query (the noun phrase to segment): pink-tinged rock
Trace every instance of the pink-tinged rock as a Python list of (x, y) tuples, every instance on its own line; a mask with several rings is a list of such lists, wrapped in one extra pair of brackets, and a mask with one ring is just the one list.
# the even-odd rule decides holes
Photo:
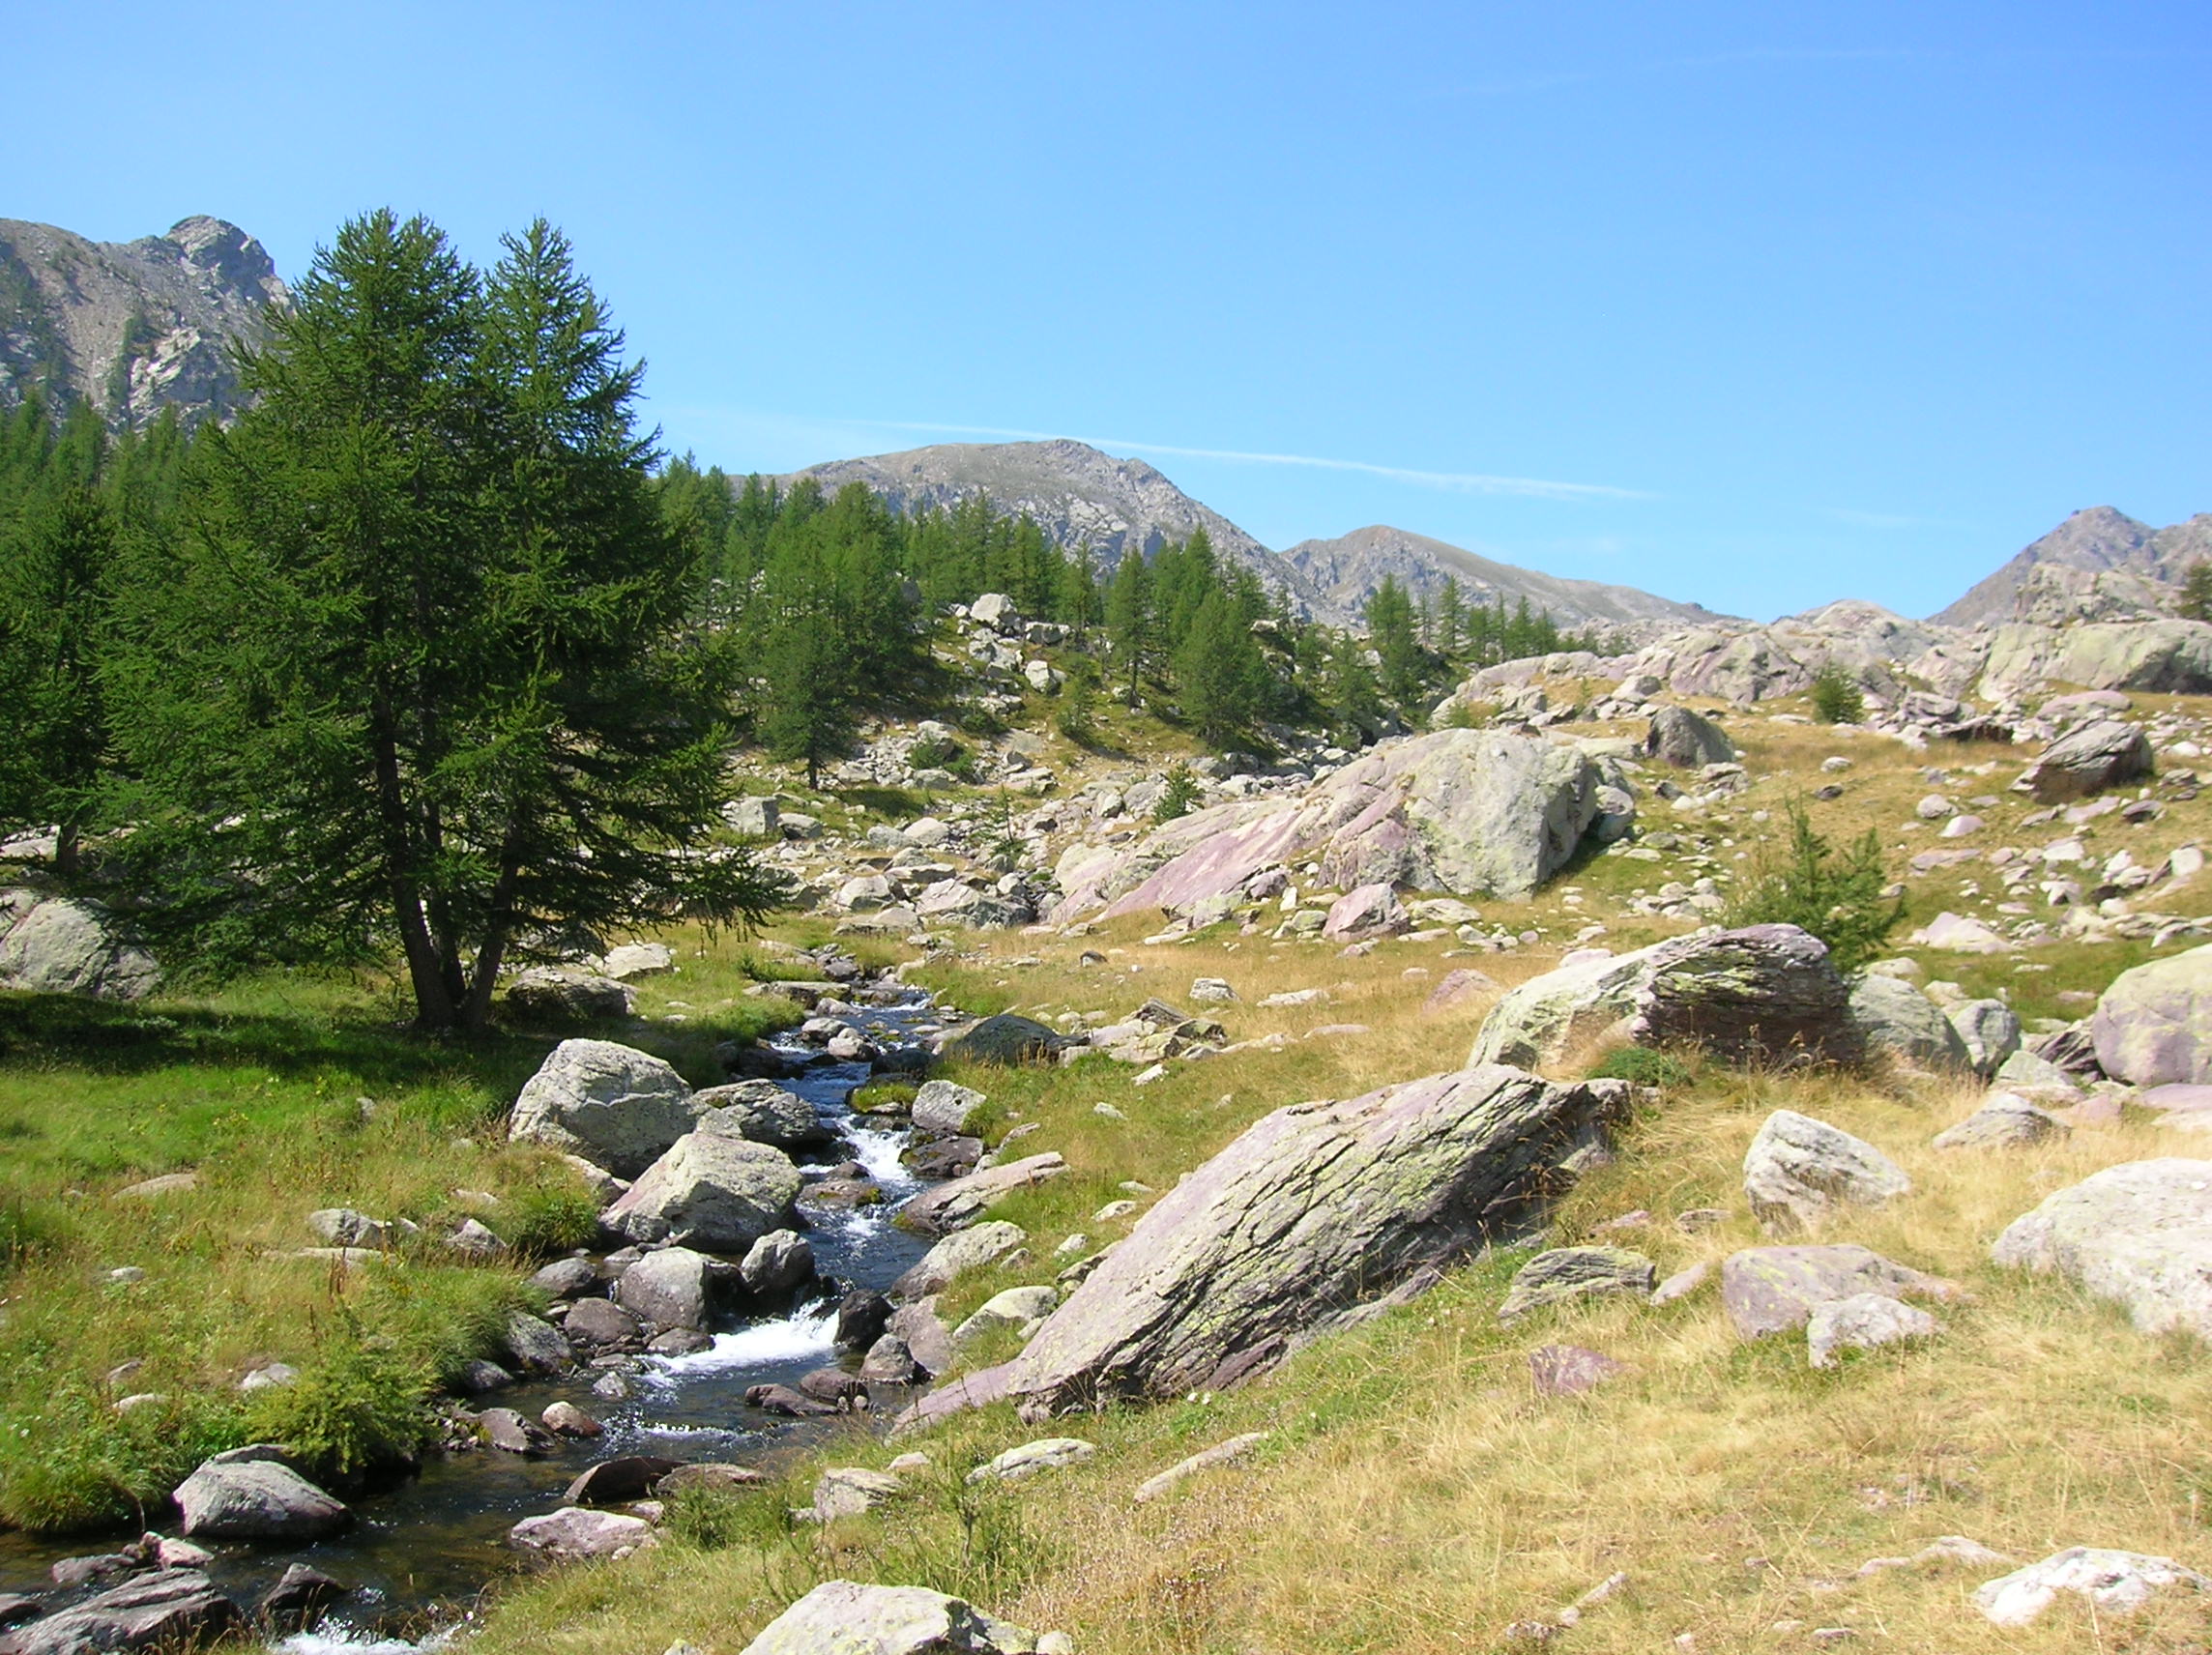
[(1369, 937), (1398, 934), (1410, 928), (1410, 919), (1389, 884), (1375, 884), (1359, 886), (1338, 898), (1329, 908), (1322, 934), (1324, 940), (1355, 940)]
[(1597, 1351), (1580, 1347), (1549, 1345), (1530, 1352), (1528, 1358), (1535, 1394), (1545, 1397), (1579, 1396), (1628, 1371), (1627, 1365)]
[(1383, 742), (1297, 797), (1236, 800), (1176, 820), (1124, 847), (1070, 849), (1055, 870), (1064, 895), (1050, 918), (1061, 924), (1104, 906), (1109, 915), (1189, 908), (1202, 901), (1240, 890), (1254, 876), (1281, 863), (1319, 862), (1319, 882), (1341, 889), (1379, 883), (1468, 894), (1526, 895), (1571, 858), (1597, 812), (1598, 774), (1591, 760), (1574, 747), (1525, 735), (1454, 729)]
[(2099, 1064), (2107, 1074), (2143, 1088), (2212, 1083), (2212, 945), (2205, 945), (2133, 969), (2117, 976), (2101, 997), (2091, 1026)]

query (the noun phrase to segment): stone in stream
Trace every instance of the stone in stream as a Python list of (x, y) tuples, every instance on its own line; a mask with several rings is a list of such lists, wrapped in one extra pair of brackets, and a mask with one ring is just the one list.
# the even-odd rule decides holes
[(614, 1042), (570, 1038), (557, 1046), (518, 1094), (509, 1125), (510, 1140), (535, 1143), (576, 1155), (619, 1176), (635, 1177), (695, 1126), (690, 1089), (673, 1067), (656, 1057)]
[(587, 1258), (566, 1258), (548, 1263), (531, 1276), (526, 1285), (555, 1299), (579, 1297), (595, 1291), (599, 1281), (597, 1266)]
[(1295, 1344), (1360, 1318), (1362, 1305), (1419, 1291), (1442, 1269), (1523, 1224), (1570, 1180), (1563, 1164), (1626, 1109), (1627, 1085), (1606, 1080), (1557, 1087), (1520, 1071), (1489, 1065), (1385, 1087), (1352, 1101), (1298, 1104), (1272, 1112), (1162, 1197), (1041, 1327), (1016, 1364), (1011, 1387), (1033, 1414), (1099, 1406), (1117, 1397), (1165, 1398), (1223, 1385), (1275, 1364)]
[(692, 1094), (690, 1104), (696, 1115), (698, 1131), (744, 1139), (786, 1150), (814, 1147), (834, 1142), (835, 1133), (809, 1102), (771, 1080), (750, 1080), (703, 1089)]
[(1823, 1122), (1788, 1110), (1777, 1110), (1768, 1118), (1751, 1143), (1744, 1159), (1744, 1187), (1755, 1214), (1769, 1231), (1811, 1227), (1845, 1205), (1877, 1205), (1911, 1191), (1910, 1179), (1877, 1147)]
[(45, 1608), (38, 1598), (15, 1593), (0, 1593), (0, 1629), (7, 1629), (37, 1618)]
[(903, 1300), (918, 1299), (943, 1291), (963, 1274), (997, 1262), (1028, 1242), (1027, 1232), (1008, 1221), (988, 1221), (958, 1231), (936, 1242), (921, 1259), (893, 1283), (890, 1293)]
[(930, 1375), (943, 1375), (953, 1366), (954, 1358), (948, 1326), (936, 1314), (936, 1297), (932, 1295), (897, 1309), (887, 1324), (887, 1332), (904, 1342), (915, 1359)]
[(963, 1176), (975, 1170), (985, 1150), (982, 1139), (963, 1136), (925, 1141), (910, 1146), (900, 1157), (916, 1175), (924, 1179), (947, 1179)]
[(1727, 1062), (1819, 1060), (1852, 1063), (1864, 1056), (1864, 1040), (1848, 1014), (1849, 994), (1819, 940), (1792, 925), (1767, 924), (1676, 938), (1633, 952), (1566, 964), (1510, 990), (1485, 1017), (1470, 1057), (1470, 1065), (1553, 1063), (1588, 1042), (1615, 1033), (1643, 1045), (1695, 1045)]
[(511, 1408), (496, 1408), (484, 1410), (479, 1416), (479, 1425), (490, 1446), (499, 1450), (528, 1457), (538, 1457), (552, 1452), (556, 1445), (550, 1433)]
[(814, 1417), (834, 1413), (837, 1409), (788, 1386), (771, 1383), (750, 1386), (743, 1395), (746, 1406), (760, 1408), (769, 1412), (796, 1418)]
[(188, 1537), (256, 1540), (310, 1540), (336, 1531), (352, 1522), (347, 1506), (276, 1459), (227, 1460), (220, 1457), (202, 1463), (172, 1495), (183, 1515), (182, 1532)]
[(991, 1202), (1009, 1192), (1046, 1181), (1067, 1170), (1062, 1155), (1050, 1151), (976, 1172), (924, 1191), (900, 1206), (896, 1220), (902, 1227), (927, 1235), (942, 1236), (980, 1220)]
[(623, 1307), (659, 1328), (703, 1328), (718, 1283), (736, 1276), (735, 1268), (686, 1247), (671, 1247), (644, 1256), (625, 1271), (616, 1284), (616, 1298)]
[(816, 1266), (811, 1243), (790, 1229), (773, 1231), (754, 1242), (739, 1265), (740, 1278), (746, 1291), (758, 1295), (771, 1296), (789, 1292), (814, 1277)]
[(766, 1627), (742, 1651), (742, 1655), (1033, 1655), (1039, 1641), (1027, 1631), (992, 1617), (964, 1601), (923, 1588), (863, 1584), (838, 1580), (815, 1587)]
[(641, 1334), (640, 1322), (628, 1311), (607, 1299), (589, 1298), (576, 1301), (564, 1323), (565, 1332), (573, 1341), (603, 1349), (635, 1341)]
[(146, 1575), (10, 1634), (7, 1646), (14, 1655), (86, 1655), (95, 1651), (184, 1646), (213, 1638), (238, 1625), (238, 1608), (201, 1570), (170, 1569)]
[(568, 1506), (619, 1506), (644, 1498), (653, 1493), (661, 1480), (677, 1469), (680, 1463), (656, 1456), (631, 1455), (605, 1460), (589, 1467), (569, 1483), (562, 1497)]
[(906, 1341), (897, 1335), (886, 1332), (870, 1347), (863, 1360), (859, 1377), (865, 1382), (891, 1384), (913, 1384), (927, 1379), (929, 1374), (917, 1360)]
[(460, 1394), (470, 1396), (484, 1395), (515, 1384), (515, 1377), (507, 1370), (484, 1358), (473, 1358), (463, 1364), (453, 1384)]
[(631, 1188), (601, 1215), (602, 1227), (644, 1244), (678, 1236), (705, 1247), (734, 1252), (746, 1249), (768, 1233), (788, 1227), (803, 1181), (795, 1164), (781, 1150), (743, 1139), (695, 1131), (681, 1138), (638, 1176)]
[(804, 1394), (833, 1406), (848, 1408), (858, 1405), (864, 1408), (868, 1395), (867, 1382), (863, 1378), (837, 1367), (825, 1367), (810, 1371), (799, 1379), (798, 1388)]
[(541, 1376), (561, 1374), (573, 1366), (575, 1359), (573, 1349), (561, 1330), (541, 1319), (518, 1311), (510, 1314), (506, 1324), (503, 1342), (506, 1351), (513, 1360), (517, 1372)]
[(529, 1518), (513, 1525), (508, 1536), (509, 1544), (521, 1550), (539, 1552), (555, 1558), (570, 1560), (623, 1556), (654, 1540), (653, 1526), (643, 1519), (608, 1511), (591, 1510), (570, 1506), (547, 1515)]
[(1656, 1265), (1645, 1254), (1603, 1245), (1554, 1249), (1541, 1253), (1517, 1272), (1498, 1312), (1499, 1321), (1508, 1323), (1539, 1308), (1625, 1293), (1648, 1299), (1657, 1281)]
[(550, 1404), (541, 1413), (540, 1422), (546, 1430), (557, 1436), (579, 1438), (593, 1438), (603, 1435), (604, 1427), (600, 1421), (573, 1404), (561, 1400)]
[(2138, 1331), (2155, 1335), (2179, 1330), (2212, 1340), (2212, 1161), (2166, 1158), (2113, 1165), (2052, 1196), (2003, 1230), (1991, 1252), (1996, 1264), (2065, 1275), (2092, 1295), (2121, 1304)]
[(1805, 1326), (1817, 1306), (1865, 1292), (1929, 1297), (1944, 1303), (1962, 1295), (1958, 1285), (1895, 1263), (1856, 1243), (1820, 1246), (1778, 1246), (1745, 1249), (1730, 1256), (1722, 1265), (1722, 1303), (1739, 1338), (1747, 1341)]
[(296, 1562), (287, 1566), (279, 1580), (262, 1595), (255, 1605), (254, 1618), (262, 1626), (276, 1630), (298, 1631), (308, 1624), (334, 1604), (348, 1595), (349, 1588), (330, 1575), (306, 1564)]
[(874, 1290), (856, 1288), (848, 1291), (839, 1303), (832, 1343), (839, 1351), (866, 1350), (880, 1338), (892, 1313), (891, 1300)]

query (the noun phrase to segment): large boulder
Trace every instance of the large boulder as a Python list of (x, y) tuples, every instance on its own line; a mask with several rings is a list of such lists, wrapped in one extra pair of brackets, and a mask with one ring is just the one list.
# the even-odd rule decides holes
[(2143, 1087), (2212, 1082), (2212, 944), (2134, 968), (2115, 978), (2101, 997), (2091, 1024), (2098, 1066), (2108, 1075)]
[(632, 1015), (635, 1007), (635, 990), (623, 980), (574, 967), (550, 966), (526, 969), (511, 979), (503, 995), (504, 1004), (526, 1021), (547, 1024), (573, 1024)]
[(1739, 1338), (1747, 1341), (1806, 1326), (1813, 1312), (1823, 1304), (1870, 1292), (1894, 1297), (1927, 1297), (1945, 1302), (1960, 1295), (1956, 1284), (1897, 1263), (1856, 1243), (1817, 1246), (1772, 1246), (1739, 1250), (1722, 1263), (1722, 1305)]
[(1209, 899), (1236, 896), (1254, 876), (1278, 864), (1318, 862), (1318, 884), (1342, 889), (1379, 884), (1459, 894), (1527, 895), (1572, 857), (1598, 810), (1599, 770), (1591, 759), (1573, 745), (1504, 732), (1450, 729), (1380, 743), (1298, 796), (1236, 800), (1176, 819), (1126, 846), (1071, 851), (1059, 867), (1063, 897), (1049, 917), (1061, 924), (1104, 906), (1107, 915), (1190, 909)]
[(1714, 721), (1680, 706), (1663, 706), (1652, 713), (1643, 748), (1647, 757), (1674, 768), (1699, 769), (1709, 764), (1735, 762), (1738, 756), (1736, 748)]
[(1957, 1028), (1939, 1007), (1911, 983), (1888, 974), (1867, 973), (1850, 985), (1848, 1013), (1870, 1051), (1887, 1051), (1917, 1064), (1964, 1069), (1971, 1065), (1970, 1054)]
[(1037, 1641), (1029, 1632), (998, 1620), (959, 1599), (923, 1588), (862, 1584), (839, 1580), (824, 1582), (797, 1601), (748, 1643), (742, 1655), (1032, 1655)]
[(510, 1140), (536, 1143), (578, 1156), (620, 1176), (635, 1177), (693, 1128), (692, 1090), (671, 1065), (656, 1057), (614, 1042), (569, 1038), (555, 1048), (518, 1095), (509, 1125)]
[(1036, 1020), (1010, 1013), (1002, 1013), (984, 1019), (945, 1042), (941, 1055), (950, 1060), (1005, 1066), (1050, 1061), (1068, 1041), (1055, 1031)]
[(160, 977), (154, 956), (127, 942), (118, 932), (111, 915), (96, 904), (28, 888), (0, 889), (0, 989), (71, 994), (120, 1001), (139, 1000), (154, 990)]
[(1816, 1225), (1838, 1207), (1879, 1205), (1911, 1189), (1909, 1177), (1880, 1149), (1832, 1126), (1793, 1111), (1774, 1111), (1752, 1140), (1744, 1160), (1744, 1188), (1755, 1215), (1769, 1229), (1786, 1230)]
[(1470, 1065), (1497, 1062), (1531, 1065), (1557, 1061), (1578, 1046), (1615, 1031), (1640, 1043), (1696, 1045), (1728, 1061), (1767, 1061), (1817, 1057), (1849, 1062), (1863, 1056), (1863, 1040), (1848, 1014), (1848, 991), (1832, 967), (1825, 944), (1793, 925), (1762, 925), (1673, 939), (1631, 953), (1570, 964), (1532, 979), (1508, 993), (1486, 1017), (1470, 1055)]
[(122, 1585), (7, 1635), (5, 1645), (14, 1655), (90, 1655), (97, 1651), (186, 1647), (232, 1629), (241, 1618), (236, 1605), (200, 1569), (173, 1568), (138, 1576)]
[(649, 1167), (602, 1216), (603, 1225), (636, 1242), (657, 1242), (677, 1235), (699, 1248), (741, 1253), (766, 1234), (790, 1225), (802, 1181), (797, 1166), (781, 1150), (744, 1139), (696, 1131), (682, 1138)]
[(737, 1270), (692, 1249), (678, 1246), (651, 1252), (627, 1268), (616, 1282), (615, 1296), (620, 1305), (657, 1328), (704, 1329), (720, 1285), (737, 1277)]
[(623, 1556), (655, 1540), (653, 1526), (642, 1518), (619, 1513), (569, 1506), (546, 1515), (526, 1518), (509, 1528), (508, 1542), (519, 1550), (538, 1553), (562, 1560)]
[(2091, 1295), (2122, 1304), (2138, 1330), (2156, 1335), (2177, 1328), (2212, 1340), (2212, 1161), (2164, 1158), (2112, 1166), (2054, 1194), (2003, 1230), (1992, 1250), (1997, 1264), (2064, 1274)]
[(2103, 719), (2082, 724), (2052, 740), (2016, 785), (2044, 804), (2060, 803), (2081, 798), (2153, 773), (2153, 755), (2149, 740), (2140, 728), (2118, 720)]
[(221, 1539), (306, 1541), (336, 1531), (351, 1522), (351, 1514), (345, 1505), (278, 1460), (271, 1458), (245, 1460), (223, 1458), (203, 1463), (175, 1491), (173, 1496), (183, 1515), (182, 1532), (187, 1536)]
[(1627, 1088), (1612, 1082), (1557, 1087), (1519, 1070), (1487, 1065), (1388, 1087), (1350, 1101), (1298, 1104), (1270, 1113), (1158, 1201), (1044, 1324), (1017, 1363), (1009, 1386), (1033, 1410), (1080, 1408), (1120, 1396), (1159, 1398), (1220, 1385), (1271, 1365), (1292, 1348), (1361, 1315), (1359, 1307), (1417, 1283), (1527, 1219), (1566, 1179), (1561, 1165), (1624, 1104)]
[(2023, 1027), (2017, 1015), (2001, 1001), (1994, 999), (1967, 1000), (1945, 1012), (1965, 1048), (1972, 1067), (1984, 1080), (1993, 1077), (2001, 1066), (2021, 1047)]
[(890, 1292), (900, 1300), (913, 1301), (943, 1291), (963, 1274), (1000, 1261), (1024, 1244), (1029, 1236), (1019, 1226), (1004, 1221), (989, 1221), (959, 1230), (936, 1242), (927, 1253), (893, 1283)]
[(698, 1131), (744, 1139), (782, 1149), (814, 1147), (833, 1142), (835, 1133), (809, 1102), (771, 1080), (752, 1080), (701, 1089), (690, 1096)]
[(1066, 1171), (1062, 1155), (1049, 1151), (975, 1172), (930, 1188), (902, 1205), (896, 1220), (903, 1227), (927, 1235), (943, 1236), (975, 1223), (994, 1200), (1012, 1191), (1049, 1180)]

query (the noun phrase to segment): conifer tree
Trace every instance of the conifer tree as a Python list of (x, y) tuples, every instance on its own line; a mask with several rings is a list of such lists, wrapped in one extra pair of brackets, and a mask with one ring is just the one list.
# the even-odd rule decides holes
[(1106, 628), (1120, 672), (1126, 675), (1126, 705), (1133, 711), (1139, 706), (1141, 674), (1153, 650), (1154, 621), (1151, 573), (1141, 552), (1132, 547), (1123, 549), (1106, 595)]
[(1202, 600), (1176, 659), (1176, 673), (1182, 711), (1204, 740), (1218, 747), (1228, 747), (1249, 733), (1263, 711), (1268, 686), (1268, 673), (1250, 633), (1250, 623), (1242, 617), (1231, 595), (1217, 588)]

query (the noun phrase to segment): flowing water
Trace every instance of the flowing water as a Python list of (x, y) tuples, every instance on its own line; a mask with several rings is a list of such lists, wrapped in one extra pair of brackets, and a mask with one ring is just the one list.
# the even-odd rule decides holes
[[(684, 1357), (642, 1357), (629, 1400), (611, 1403), (592, 1394), (590, 1370), (577, 1379), (521, 1384), (487, 1400), (534, 1418), (555, 1400), (571, 1401), (603, 1422), (605, 1435), (588, 1441), (562, 1440), (550, 1455), (531, 1459), (491, 1450), (425, 1457), (419, 1476), (352, 1502), (356, 1521), (344, 1533), (303, 1548), (222, 1547), (208, 1573), (236, 1599), (248, 1605), (295, 1561), (316, 1567), (357, 1590), (318, 1628), (277, 1645), (291, 1655), (377, 1654), (432, 1646), (399, 1640), (393, 1633), (460, 1616), (487, 1582), (523, 1565), (504, 1537), (519, 1519), (556, 1509), (566, 1485), (593, 1463), (635, 1452), (683, 1461), (732, 1461), (770, 1468), (826, 1440), (873, 1433), (869, 1414), (792, 1421), (744, 1406), (745, 1389), (764, 1382), (793, 1383), (806, 1372), (841, 1360), (832, 1345), (835, 1300), (818, 1297), (780, 1317), (750, 1321), (713, 1334), (711, 1348)], [(843, 1285), (884, 1289), (921, 1256), (928, 1243), (893, 1226), (890, 1214), (924, 1183), (900, 1162), (908, 1131), (851, 1112), (847, 1099), (871, 1077), (865, 1063), (815, 1066), (782, 1084), (808, 1100), (845, 1140), (826, 1156), (859, 1161), (884, 1193), (884, 1204), (842, 1212), (809, 1208), (807, 1234), (820, 1275)], [(49, 1591), (52, 1561), (104, 1548), (0, 1533), (0, 1591)], [(884, 1038), (909, 1038), (933, 1027), (940, 1010), (917, 992), (909, 1003), (866, 1009), (853, 1020)]]

